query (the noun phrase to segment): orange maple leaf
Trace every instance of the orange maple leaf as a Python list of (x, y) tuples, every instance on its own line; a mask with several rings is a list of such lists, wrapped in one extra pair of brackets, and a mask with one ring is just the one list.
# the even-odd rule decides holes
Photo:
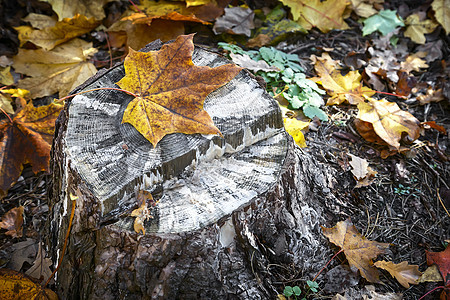
[(383, 253), (385, 249), (390, 245), (386, 243), (380, 243), (368, 240), (360, 234), (352, 223), (350, 219), (349, 220), (338, 222), (335, 227), (329, 228), (322, 227), (323, 233), (332, 243), (342, 248), (343, 251), (349, 263), (351, 269), (356, 272), (357, 268), (360, 272), (360, 274), (370, 282), (377, 283), (382, 283), (379, 279), (379, 272), (373, 265), (372, 259)]
[(134, 93), (137, 97), (128, 104), (123, 116), (122, 123), (130, 123), (148, 140), (156, 147), (157, 143), (167, 134), (178, 132), (188, 134), (200, 133), (205, 134), (220, 134), (219, 130), (214, 125), (210, 116), (203, 108), (204, 99), (211, 92), (224, 85), (238, 74), (242, 68), (232, 64), (228, 64), (213, 68), (206, 66), (196, 66), (192, 61), (192, 56), (194, 49), (193, 34), (179, 36), (174, 43), (164, 45), (159, 51), (151, 51), (147, 53), (137, 52), (131, 49), (124, 63), (126, 76), (116, 83), (123, 89)]
[(0, 171), (0, 198), (6, 195), (7, 191), (19, 177), (22, 171), (24, 164), (31, 163), (34, 174), (40, 171), (48, 171), (51, 145), (53, 137), (55, 121), (63, 106), (62, 104), (53, 103), (47, 106), (35, 107), (30, 101), (24, 108), (17, 112), (12, 120), (5, 119), (0, 121), (0, 160), (1, 164)]

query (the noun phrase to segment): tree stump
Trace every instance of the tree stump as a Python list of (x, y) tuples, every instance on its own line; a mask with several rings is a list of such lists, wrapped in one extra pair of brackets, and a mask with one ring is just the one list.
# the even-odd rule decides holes
[[(68, 101), (58, 120), (52, 154), (53, 185), (50, 192), (51, 212), (47, 247), (53, 251), (55, 266), (60, 257), (69, 221), (72, 199), (77, 196), (75, 214), (64, 259), (56, 277), (57, 292), (63, 299), (267, 299), (281, 291), (272, 274), (270, 264), (292, 264), (309, 277), (319, 270), (330, 251), (320, 234), (319, 224), (324, 224), (321, 208), (314, 201), (329, 194), (325, 172), (310, 155), (298, 148), (284, 130), (281, 114), (277, 104), (249, 72), (242, 71), (237, 77), (208, 96), (203, 105), (224, 137), (215, 136), (172, 134), (164, 137), (155, 148), (129, 124), (121, 124), (123, 112), (133, 97), (117, 91), (104, 90), (78, 95)], [(151, 211), (153, 218), (144, 223), (146, 235), (134, 231), (131, 213), (138, 205), (137, 196), (142, 191), (150, 192), (158, 203)], [(118, 65), (108, 70), (101, 71), (73, 92), (102, 87), (113, 87), (124, 75), (123, 65)], [(194, 64), (215, 67), (229, 62), (217, 54), (196, 46), (193, 58)], [(158, 50), (162, 43), (155, 42), (140, 51)]]

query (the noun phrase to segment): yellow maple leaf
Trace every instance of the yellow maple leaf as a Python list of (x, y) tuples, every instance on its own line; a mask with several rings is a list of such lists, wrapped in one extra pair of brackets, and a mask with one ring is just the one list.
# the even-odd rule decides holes
[(305, 139), (302, 130), (308, 127), (310, 122), (305, 122), (298, 120), (294, 118), (285, 118), (283, 119), (285, 128), (289, 135), (291, 135), (298, 146), (302, 148), (307, 147)]
[(326, 61), (317, 59), (315, 66), (315, 69), (320, 77), (320, 82), (327, 92), (331, 97), (327, 102), (327, 105), (339, 104), (345, 101), (356, 106), (359, 103), (363, 102), (366, 97), (372, 96), (376, 92), (362, 85), (362, 77), (358, 71), (350, 71), (343, 77), (338, 69), (337, 71), (332, 64)]
[(96, 21), (93, 17), (89, 19), (82, 15), (78, 14), (71, 18), (66, 18), (58, 22), (53, 26), (44, 28), (39, 30), (36, 30), (29, 26), (20, 26), (15, 28), (19, 33), (19, 38), (21, 46), (28, 41), (48, 51), (52, 49), (56, 46), (74, 38), (89, 32), (95, 28), (100, 24), (100, 21)]
[(316, 27), (325, 33), (333, 29), (349, 29), (348, 25), (344, 22), (343, 17), (344, 11), (348, 4), (346, 0), (280, 0), (283, 4), (291, 8), (291, 12), (295, 20), (305, 29), (309, 30), (313, 27)]
[(57, 300), (58, 298), (57, 294), (51, 290), (42, 288), (40, 284), (35, 282), (29, 277), (19, 272), (13, 270), (1, 268), (0, 271), (0, 293), (3, 299), (36, 299)]
[(411, 38), (412, 41), (419, 44), (424, 44), (426, 41), (424, 34), (428, 34), (434, 31), (434, 29), (439, 25), (430, 19), (424, 20), (421, 21), (419, 14), (413, 14), (408, 16), (404, 23), (408, 26), (404, 34), (405, 36)]
[(419, 279), (422, 274), (419, 270), (417, 265), (410, 265), (405, 261), (398, 264), (394, 264), (394, 263), (390, 261), (386, 261), (378, 261), (374, 264), (377, 268), (381, 268), (387, 270), (392, 276), (396, 278), (399, 283), (405, 288), (409, 288), (411, 286), (408, 284), (413, 284), (417, 285)]
[(213, 68), (206, 66), (196, 66), (192, 61), (192, 56), (194, 49), (193, 34), (179, 36), (174, 43), (164, 45), (159, 51), (151, 51), (147, 53), (137, 52), (131, 49), (124, 63), (126, 76), (116, 83), (123, 89), (133, 93), (137, 96), (128, 104), (123, 116), (122, 123), (130, 123), (148, 140), (155, 146), (167, 134), (178, 132), (188, 134), (200, 133), (205, 134), (220, 134), (219, 130), (215, 127), (209, 115), (203, 108), (204, 99), (211, 92), (224, 85), (238, 74), (242, 68), (235, 65), (229, 64)]
[(367, 141), (382, 144), (387, 144), (398, 150), (401, 147), (399, 142), (403, 137), (403, 133), (409, 138), (408, 142), (412, 142), (418, 138), (420, 134), (420, 122), (412, 115), (408, 112), (401, 110), (396, 103), (389, 102), (384, 99), (378, 101), (370, 98), (368, 103), (362, 102), (358, 104), (358, 111), (357, 119), (361, 122), (354, 122), (358, 131)]
[(49, 52), (42, 49), (32, 50), (19, 49), (19, 53), (14, 58), (14, 65), (16, 72), (24, 74), (33, 77), (23, 79), (18, 82), (19, 87), (29, 90), (32, 98), (47, 96), (59, 92), (59, 97), (65, 96), (73, 89), (95, 74), (97, 70), (94, 65), (86, 60), (98, 50), (92, 48), (92, 44), (79, 39), (78, 38), (58, 46)]
[(380, 243), (368, 240), (360, 234), (352, 223), (350, 219), (336, 223), (335, 227), (329, 228), (322, 227), (323, 233), (332, 243), (342, 248), (352, 270), (356, 271), (356, 269), (360, 271), (360, 274), (370, 282), (377, 283), (382, 283), (379, 279), (379, 272), (373, 265), (372, 259), (383, 253), (385, 249), (390, 245), (386, 243)]

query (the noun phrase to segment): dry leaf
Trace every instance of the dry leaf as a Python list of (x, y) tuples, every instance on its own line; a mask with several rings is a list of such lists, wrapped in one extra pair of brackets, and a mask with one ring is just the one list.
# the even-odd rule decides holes
[(378, 172), (374, 170), (370, 167), (367, 167), (367, 171), (368, 171), (365, 177), (360, 180), (358, 180), (356, 186), (355, 184), (355, 188), (358, 188), (368, 186), (373, 183), (376, 177), (375, 177)]
[(145, 231), (144, 224), (145, 221), (151, 218), (153, 218), (148, 208), (148, 202), (149, 202), (153, 203), (153, 199), (152, 195), (148, 191), (144, 191), (140, 190), (136, 198), (140, 204), (139, 208), (136, 209), (132, 211), (131, 216), (136, 218), (134, 222), (134, 229), (136, 233), (137, 233), (141, 232), (144, 236), (145, 235)]
[(420, 105), (424, 105), (431, 102), (438, 102), (444, 100), (444, 97), (442, 88), (437, 90), (431, 89), (433, 88), (428, 88), (425, 95), (421, 94), (422, 95), (417, 96), (417, 100), (419, 101)]
[(213, 30), (216, 35), (226, 32), (232, 34), (240, 34), (245, 35), (250, 38), (251, 34), (251, 29), (255, 28), (253, 21), (254, 16), (254, 12), (250, 8), (238, 7), (232, 7), (230, 8), (225, 8), (225, 14), (216, 20)]
[(5, 95), (0, 91), (0, 109), (1, 109), (7, 113), (10, 114), (14, 114), (14, 110), (12, 106), (12, 100), (10, 96), (9, 95)]
[(31, 268), (26, 271), (26, 275), (39, 280), (41, 282), (46, 282), (48, 278), (52, 275), (52, 270), (49, 268), (52, 266), (52, 262), (50, 258), (46, 258), (45, 251), (42, 247), (42, 244), (39, 244), (39, 249), (36, 257), (31, 267)]
[(225, 84), (232, 79), (240, 72), (241, 68), (230, 64), (212, 68), (205, 66), (195, 66), (192, 61), (192, 54), (194, 50), (193, 34), (178, 37), (174, 43), (163, 45), (160, 51), (151, 51), (147, 53), (137, 52), (131, 49), (124, 63), (126, 76), (117, 83), (120, 87), (137, 95), (128, 105), (123, 116), (122, 123), (130, 123), (148, 140), (155, 146), (166, 134), (178, 132), (189, 134), (199, 133), (206, 134), (216, 134), (220, 133), (213, 123), (209, 115), (203, 108), (204, 99), (210, 93)]
[(54, 123), (63, 105), (54, 103), (46, 106), (36, 107), (30, 102), (24, 108), (17, 112), (13, 119), (13, 123), (6, 119), (0, 121), (0, 160), (2, 163), (0, 171), (0, 198), (4, 197), (7, 191), (15, 182), (19, 177), (22, 171), (24, 164), (31, 163), (34, 174), (40, 171), (49, 171), (50, 150), (54, 132)]
[(0, 67), (0, 84), (6, 85), (10, 85), (14, 84), (14, 80), (12, 75), (10, 72), (10, 66), (6, 66), (8, 67)]
[(15, 71), (33, 77), (24, 79), (18, 82), (19, 87), (29, 90), (32, 98), (43, 97), (59, 92), (59, 97), (66, 96), (69, 92), (95, 74), (97, 70), (93, 64), (85, 60), (98, 51), (92, 47), (92, 44), (79, 39), (75, 39), (71, 41), (61, 45), (50, 51), (46, 51), (42, 49), (36, 50), (29, 50), (19, 49), (19, 53), (14, 58)]
[(435, 17), (437, 21), (441, 24), (445, 31), (447, 35), (450, 34), (450, 0), (434, 0), (432, 4), (432, 7), (435, 13)]
[(404, 31), (404, 36), (411, 38), (411, 40), (418, 44), (424, 44), (426, 41), (424, 34), (428, 34), (434, 31), (434, 29), (439, 25), (430, 19), (422, 20), (421, 22), (419, 14), (413, 14), (408, 16), (404, 23), (408, 26), (405, 32)]
[(398, 264), (394, 264), (394, 263), (390, 261), (382, 261), (378, 261), (373, 264), (377, 267), (388, 271), (392, 276), (396, 278), (399, 283), (405, 288), (409, 288), (411, 284), (417, 285), (419, 279), (422, 274), (419, 270), (417, 265), (410, 265), (405, 261)]
[(41, 30), (35, 30), (28, 26), (20, 26), (15, 28), (19, 33), (19, 38), (21, 46), (28, 41), (48, 51), (54, 48), (58, 45), (89, 32), (97, 27), (101, 23), (93, 18), (89, 19), (82, 15), (78, 14), (72, 18), (66, 18), (58, 22), (53, 27), (47, 27)]
[(52, 27), (56, 25), (57, 21), (58, 21), (56, 17), (55, 18), (51, 16), (43, 15), (42, 14), (30, 13), (24, 19), (23, 17), (23, 21), (29, 22), (33, 28), (42, 29), (46, 28), (47, 27)]
[(405, 61), (400, 64), (402, 70), (407, 71), (405, 72), (409, 73), (413, 71), (419, 72), (421, 68), (426, 68), (430, 67), (425, 63), (427, 62), (420, 57), (422, 57), (426, 56), (426, 53), (421, 52), (423, 53), (416, 53), (408, 56)]
[(70, 18), (78, 14), (84, 15), (89, 18), (93, 17), (97, 20), (101, 20), (105, 18), (104, 10), (103, 8), (106, 3), (116, 0), (42, 0), (51, 4), (53, 9), (57, 14), (60, 20), (66, 18)]
[(350, 219), (349, 220), (338, 222), (335, 227), (329, 228), (322, 227), (323, 233), (332, 243), (342, 248), (351, 268), (355, 273), (357, 268), (361, 275), (370, 282), (377, 283), (382, 283), (379, 279), (379, 272), (373, 265), (372, 259), (383, 253), (385, 249), (390, 245), (386, 243), (380, 243), (368, 240), (360, 234), (352, 223)]
[(446, 129), (442, 126), (435, 123), (437, 122), (434, 121), (428, 121), (426, 122), (422, 122), (421, 125), (423, 125), (425, 129), (433, 128), (434, 129), (446, 135), (447, 133)]
[(184, 15), (177, 12), (171, 12), (169, 13), (161, 16), (153, 15), (148, 15), (141, 13), (136, 13), (122, 19), (123, 20), (128, 20), (132, 21), (133, 24), (145, 24), (150, 26), (151, 25), (153, 20), (158, 20), (156, 19), (165, 20), (177, 21), (188, 22), (195, 22), (205, 24), (210, 24), (198, 18), (194, 15)]
[(438, 265), (432, 265), (426, 269), (420, 278), (419, 283), (428, 282), (439, 282), (443, 281), (443, 279), (438, 267), (436, 266)]
[(373, 6), (373, 2), (380, 2), (382, 3), (383, 1), (359, 0), (351, 0), (352, 7), (354, 12), (359, 16), (364, 17), (362, 18), (367, 18), (377, 13), (378, 12)]
[(426, 251), (427, 263), (429, 265), (436, 264), (438, 267), (443, 279), (446, 286), (450, 284), (450, 248), (448, 245), (447, 247), (444, 251), (440, 252), (432, 252)]
[(40, 284), (36, 283), (25, 275), (16, 271), (7, 269), (0, 269), (0, 294), (2, 299), (6, 300), (23, 299), (46, 300), (57, 300), (58, 296), (54, 292), (49, 289), (43, 289)]
[(270, 66), (266, 61), (262, 60), (256, 61), (250, 58), (250, 56), (246, 54), (240, 54), (230, 53), (230, 57), (234, 63), (242, 67), (250, 70), (255, 72), (259, 71), (270, 72), (276, 72), (280, 71), (279, 69), (273, 66)]
[(401, 110), (396, 103), (390, 102), (383, 99), (378, 101), (377, 100), (369, 99), (369, 103), (358, 103), (358, 111), (357, 119), (361, 122), (354, 122), (358, 131), (367, 141), (382, 144), (387, 144), (398, 150), (400, 146), (400, 141), (405, 133), (409, 143), (419, 138), (420, 133), (420, 122), (412, 115), (408, 112)]
[(298, 120), (294, 118), (285, 118), (283, 119), (285, 128), (288, 134), (292, 136), (297, 145), (301, 148), (307, 147), (305, 139), (302, 131), (301, 130), (308, 128), (310, 122), (305, 122)]
[(327, 100), (327, 105), (339, 104), (346, 101), (354, 105), (363, 102), (366, 97), (372, 96), (376, 92), (362, 85), (362, 77), (358, 71), (350, 71), (344, 76), (341, 75), (340, 71), (335, 69), (332, 65), (321, 60), (317, 60), (314, 68), (320, 77), (320, 81), (322, 85), (327, 91), (331, 98)]
[(365, 177), (368, 173), (368, 168), (369, 164), (366, 159), (363, 159), (349, 153), (347, 155), (351, 157), (351, 161), (349, 163), (352, 167), (351, 173), (355, 176), (357, 180), (359, 180)]
[(36, 240), (29, 238), (28, 237), (25, 241), (19, 242), (12, 245), (13, 251), (11, 256), (11, 260), (7, 263), (7, 268), (12, 269), (18, 271), (22, 268), (24, 262), (32, 264), (35, 258), (37, 253), (38, 247)]
[(0, 228), (2, 228), (8, 230), (5, 234), (8, 235), (12, 236), (13, 238), (17, 237), (21, 237), (23, 233), (23, 217), (24, 209), (23, 205), (18, 207), (14, 208), (5, 213), (2, 217), (2, 221), (0, 223)]
[(344, 30), (349, 28), (343, 19), (343, 14), (347, 4), (347, 0), (304, 0), (300, 1), (294, 0), (280, 0), (283, 4), (290, 7), (294, 20), (298, 22), (305, 29), (309, 30), (313, 27), (316, 27), (325, 33), (333, 29), (340, 29)]

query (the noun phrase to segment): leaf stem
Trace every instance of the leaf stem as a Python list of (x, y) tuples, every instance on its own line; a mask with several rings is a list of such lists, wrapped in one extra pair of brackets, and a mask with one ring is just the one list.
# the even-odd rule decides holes
[(130, 95), (134, 96), (135, 98), (139, 97), (139, 96), (129, 91), (117, 88), (112, 88), (105, 87), (101, 88), (97, 88), (84, 91), (70, 95), (64, 97), (57, 100), (56, 101), (60, 102), (72, 97), (83, 94), (89, 92), (101, 90), (112, 90), (121, 91)]
[(129, 1), (136, 10), (143, 14), (145, 14), (142, 10), (137, 7), (135, 3), (131, 0), (129, 0)]
[(444, 289), (447, 287), (443, 286), (440, 286), (436, 287), (433, 289), (429, 291), (421, 297), (417, 300), (419, 300), (423, 299), (425, 297), (429, 294), (435, 291), (435, 290), (444, 288)]
[(10, 121), (12, 124), (13, 122), (11, 118), (8, 114), (9, 113), (4, 112), (6, 111), (4, 110), (0, 107), (0, 109), (7, 117)]
[(342, 249), (336, 253), (325, 265), (317, 274), (312, 281), (314, 282), (317, 278), (322, 272), (329, 264), (336, 256), (342, 252), (343, 252), (343, 249)]

